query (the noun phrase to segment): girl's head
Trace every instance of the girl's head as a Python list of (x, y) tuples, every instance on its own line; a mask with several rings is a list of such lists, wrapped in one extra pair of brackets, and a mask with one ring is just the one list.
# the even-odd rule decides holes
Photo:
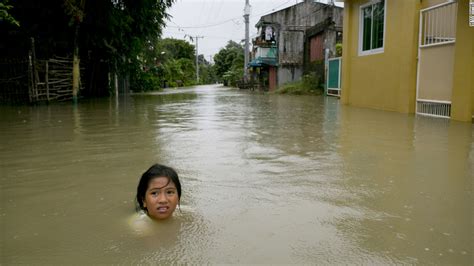
[(169, 218), (173, 213), (179, 203), (181, 195), (181, 185), (176, 171), (170, 167), (158, 164), (155, 164), (148, 169), (142, 176), (138, 184), (136, 198), (137, 210), (142, 210), (146, 212), (150, 218), (158, 220)]

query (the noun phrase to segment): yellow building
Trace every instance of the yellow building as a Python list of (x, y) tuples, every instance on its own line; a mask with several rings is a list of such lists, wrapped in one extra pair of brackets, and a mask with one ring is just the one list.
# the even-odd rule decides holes
[(461, 121), (472, 121), (474, 113), (474, 28), (469, 25), (470, 0), (339, 0), (344, 2), (342, 83), (341, 100), (343, 104), (407, 113), (412, 113), (449, 118)]

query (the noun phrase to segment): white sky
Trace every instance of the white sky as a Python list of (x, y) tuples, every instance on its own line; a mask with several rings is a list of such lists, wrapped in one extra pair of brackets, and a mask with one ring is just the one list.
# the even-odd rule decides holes
[[(198, 53), (203, 54), (207, 60), (227, 44), (228, 40), (232, 40), (240, 43), (245, 37), (245, 25), (243, 16), (243, 12), (245, 5), (245, 0), (177, 0), (168, 12), (173, 17), (167, 22), (167, 26), (163, 31), (162, 38), (171, 37), (178, 39), (185, 39), (191, 42), (189, 36), (204, 36), (198, 40)], [(301, 2), (304, 0), (249, 0), (251, 7), (250, 22), (249, 26), (250, 34), (250, 38), (257, 33), (255, 26), (261, 16), (280, 10)], [(326, 4), (327, 0), (317, 0)]]

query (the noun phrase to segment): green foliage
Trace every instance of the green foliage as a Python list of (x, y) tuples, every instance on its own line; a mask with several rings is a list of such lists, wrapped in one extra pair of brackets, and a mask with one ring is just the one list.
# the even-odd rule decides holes
[(200, 84), (211, 84), (216, 83), (217, 79), (217, 78), (214, 71), (214, 67), (209, 64), (199, 64), (199, 70), (200, 80)]
[(85, 0), (64, 0), (64, 1), (63, 5), (64, 11), (71, 19), (69, 25), (71, 26), (75, 24), (76, 23), (82, 23), (84, 16)]
[(314, 90), (323, 89), (324, 80), (320, 74), (312, 72), (314, 73), (305, 74), (302, 78), (302, 85), (310, 90)]
[(189, 86), (195, 84), (195, 67), (191, 59), (185, 58), (181, 58), (179, 59), (171, 59), (165, 62), (162, 66), (162, 79), (168, 87)]
[(342, 43), (338, 43), (335, 45), (336, 51), (336, 57), (338, 57), (342, 56)]
[(137, 91), (148, 91), (155, 90), (160, 88), (160, 80), (157, 76), (150, 72), (138, 71), (132, 74), (131, 77), (131, 83), (135, 85), (133, 85), (133, 89)]
[(215, 61), (214, 69), (216, 77), (225, 83), (234, 86), (238, 80), (242, 78), (243, 74), (244, 56), (244, 50), (242, 46), (237, 43), (233, 41), (229, 41), (225, 48), (221, 49), (214, 57), (214, 63)]
[(301, 81), (289, 83), (283, 85), (278, 88), (275, 93), (280, 94), (284, 94), (305, 95), (309, 94), (316, 95), (322, 95), (324, 86), (323, 81), (320, 75), (314, 73), (304, 75)]
[(186, 58), (191, 60), (195, 60), (195, 49), (194, 45), (193, 45), (188, 42), (184, 40), (180, 40), (172, 38), (166, 38), (159, 40), (156, 44), (156, 51), (161, 54), (164, 60), (169, 59), (175, 59)]
[[(161, 39), (162, 28), (169, 16), (166, 11), (176, 0), (121, 0), (105, 1), (83, 0), (57, 0), (41, 1), (41, 5), (37, 0), (15, 0), (13, 10), (6, 0), (0, 0), (0, 20), (7, 20), (11, 11), (13, 16), (22, 22), (22, 28), (13, 30), (13, 26), (0, 23), (0, 29), (11, 36), (4, 37), (0, 45), (16, 48), (17, 54), (25, 54), (30, 46), (29, 37), (35, 38), (37, 58), (48, 58), (55, 55), (70, 56), (77, 46), (81, 60), (81, 69), (85, 69), (82, 82), (85, 94), (92, 96), (106, 95), (108, 91), (109, 73), (117, 73), (120, 78), (129, 76), (131, 90), (156, 90), (164, 85), (173, 86), (195, 85), (195, 46), (186, 41), (174, 39)], [(214, 70), (202, 55), (199, 60), (200, 64), (200, 76), (203, 83), (214, 80)]]
[[(138, 75), (136, 82), (131, 82), (135, 90), (141, 90), (158, 89), (162, 87), (172, 87), (189, 86), (195, 84), (195, 63), (194, 46), (187, 41), (170, 38), (158, 39), (153, 43), (149, 43), (146, 49), (143, 50), (138, 57), (141, 68), (147, 75)], [(145, 81), (140, 80), (140, 78), (153, 79), (154, 83), (148, 83)], [(143, 86), (143, 84), (150, 84), (154, 86)]]
[(324, 60), (315, 60), (317, 61), (310, 62), (307, 66), (305, 70), (305, 73), (309, 73), (316, 72), (321, 73), (321, 76), (324, 72)]
[[(169, 17), (165, 10), (170, 7), (174, 0), (158, 1), (149, 0), (133, 1), (121, 0), (123, 1), (113, 1), (112, 8), (108, 9), (110, 15), (106, 24), (110, 25), (103, 40), (95, 40), (99, 43), (103, 43), (105, 48), (118, 72), (129, 73), (133, 76), (130, 83), (131, 87), (136, 90), (143, 90), (160, 89), (163, 79), (157, 75), (159, 71), (157, 64), (165, 59), (161, 52), (166, 51), (159, 44), (162, 26), (164, 25), (164, 20)], [(171, 48), (173, 44), (166, 42), (167, 52), (170, 53), (175, 50)], [(191, 45), (188, 50), (194, 51)], [(179, 48), (184, 45), (178, 45)]]
[(236, 68), (231, 68), (230, 70), (224, 73), (223, 78), (223, 79), (226, 84), (227, 85), (236, 87), (238, 81), (242, 79), (243, 75), (243, 68), (240, 69)]
[(3, 2), (0, 2), (0, 22), (5, 21), (8, 23), (9, 23), (18, 27), (20, 26), (20, 24), (10, 13), (9, 15), (9, 10), (13, 8), (13, 6), (8, 4), (9, 0), (3, 0)]

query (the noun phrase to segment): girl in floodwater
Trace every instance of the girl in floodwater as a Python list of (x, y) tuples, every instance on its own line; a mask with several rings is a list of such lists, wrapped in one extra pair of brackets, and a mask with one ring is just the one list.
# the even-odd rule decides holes
[(180, 202), (181, 192), (181, 186), (178, 175), (174, 169), (170, 167), (158, 164), (154, 164), (143, 174), (137, 187), (136, 202), (136, 210), (144, 212), (148, 217), (154, 220), (165, 220), (173, 216), (173, 213)]
[[(170, 219), (173, 215), (175, 208), (180, 206), (181, 190), (181, 184), (177, 173), (173, 168), (159, 164), (154, 164), (142, 175), (138, 183), (135, 201), (137, 213), (132, 216), (128, 221), (134, 232), (140, 236), (151, 237), (150, 244), (156, 242), (155, 236), (159, 235), (161, 239), (169, 243), (174, 243), (180, 228), (181, 220)], [(160, 221), (158, 224), (156, 221)]]

